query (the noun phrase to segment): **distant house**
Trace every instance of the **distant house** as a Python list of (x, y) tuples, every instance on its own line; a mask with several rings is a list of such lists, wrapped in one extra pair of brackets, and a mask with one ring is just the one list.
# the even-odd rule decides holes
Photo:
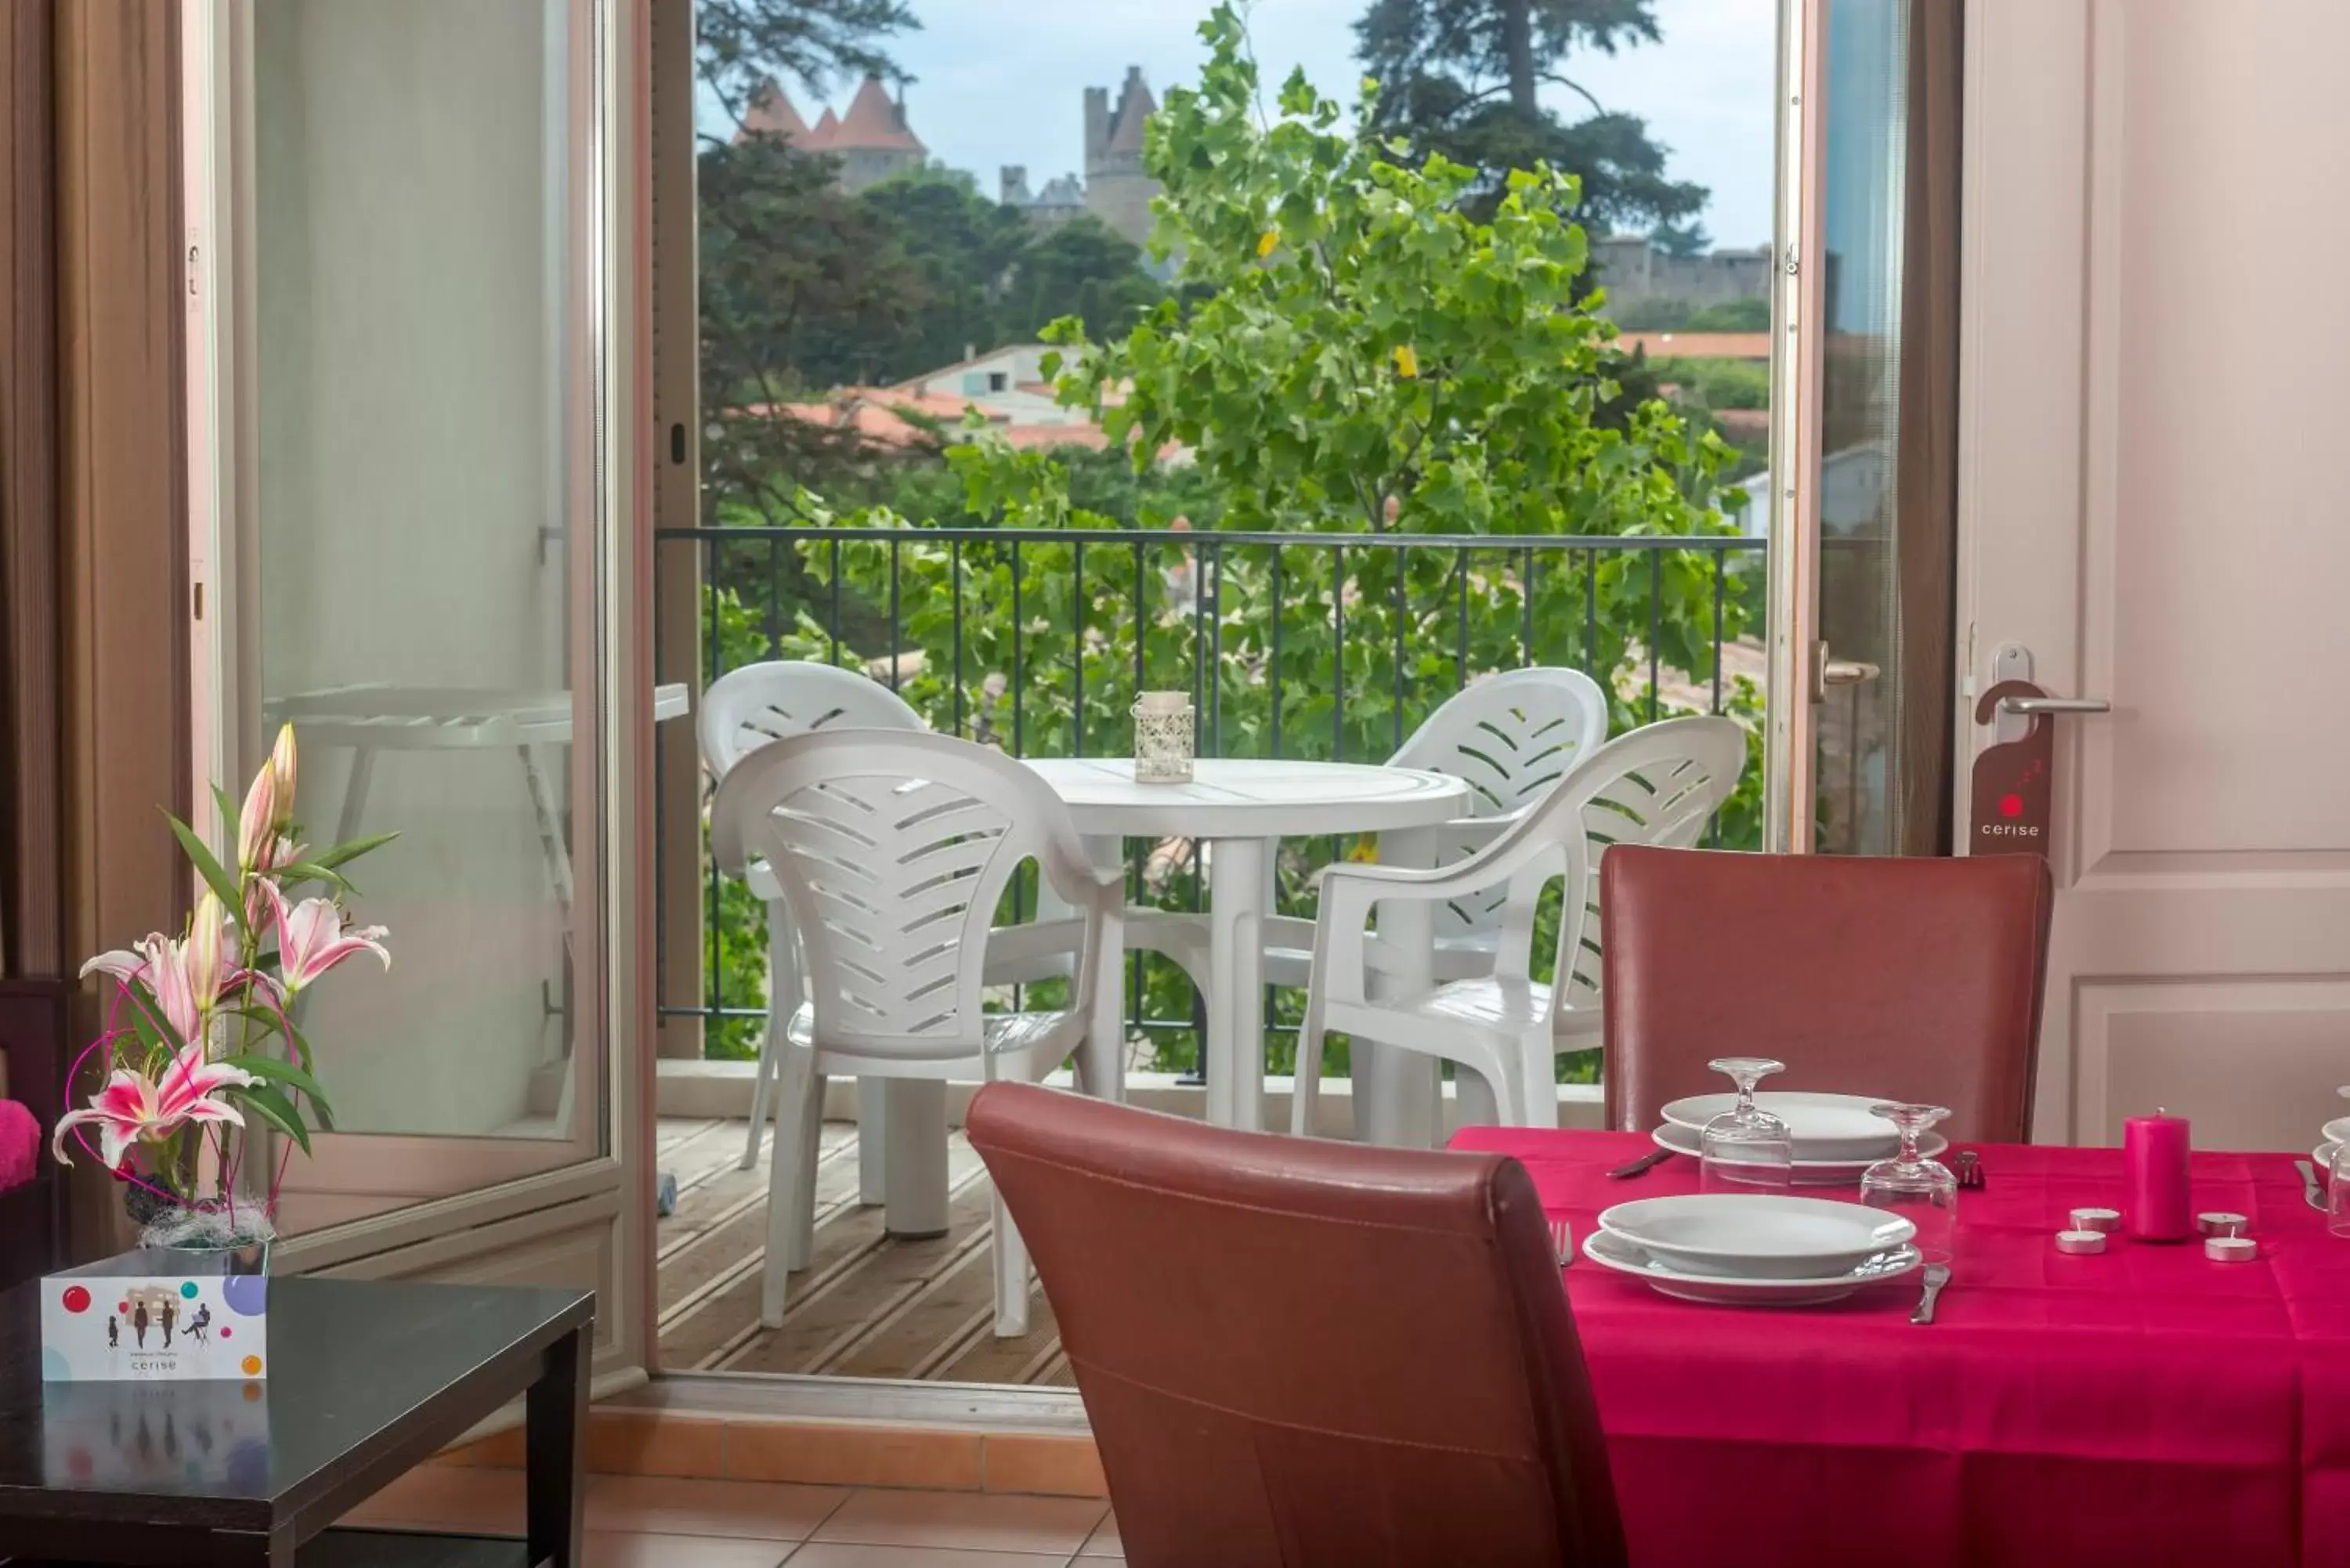
[[(886, 449), (914, 449), (933, 440), (925, 424), (942, 426), (949, 441), (975, 410), (992, 431), (1014, 447), (1024, 450), (1066, 446), (1106, 449), (1108, 438), (1084, 410), (1058, 405), (1041, 362), (1052, 349), (1043, 345), (1016, 345), (981, 354), (888, 387), (854, 387), (837, 389), (821, 400), (744, 410), (745, 414), (785, 417), (834, 431), (853, 431), (871, 445)], [(1186, 462), (1186, 451), (1170, 447), (1160, 454), (1163, 462)]]
[(770, 78), (760, 86), (743, 119), (738, 141), (755, 136), (778, 137), (797, 151), (826, 155), (838, 162), (838, 187), (853, 194), (898, 173), (924, 165), (929, 150), (910, 129), (902, 99), (893, 101), (879, 78), (868, 76), (859, 86), (845, 115), (837, 118), (827, 106), (814, 127), (808, 126), (778, 82)]

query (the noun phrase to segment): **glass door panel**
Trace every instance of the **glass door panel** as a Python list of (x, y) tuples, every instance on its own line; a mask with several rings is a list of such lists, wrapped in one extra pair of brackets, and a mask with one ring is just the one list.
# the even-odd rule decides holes
[(598, 492), (591, 251), (598, 228), (593, 13), (588, 0), (253, 0), (239, 259), (248, 286), (238, 389), (242, 428), (233, 607), (239, 761), (249, 770), (281, 722), (294, 723), (301, 748), (299, 815), (310, 844), (398, 829), (400, 838), (356, 866), (360, 918), (390, 928), (390, 971), (352, 967), (319, 987), (303, 1019), (340, 1129), (288, 1181), (290, 1228), (338, 1221), (587, 1158), (605, 1152), (599, 604), (606, 537)]
[(1955, 275), (1955, 219), (1956, 30), (1946, 8), (1908, 0), (1823, 0), (1819, 217), (1824, 268), (1816, 298), (1818, 412), (1808, 439), (1816, 441), (1817, 632), (1809, 671), (1814, 701), (1814, 848), (1850, 854), (1932, 853), (1946, 846), (1950, 559), (1953, 547), (1954, 371), (1947, 333)]

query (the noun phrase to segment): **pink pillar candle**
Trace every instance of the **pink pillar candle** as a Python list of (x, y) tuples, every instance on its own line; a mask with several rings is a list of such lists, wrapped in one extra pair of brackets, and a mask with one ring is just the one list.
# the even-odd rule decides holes
[(2189, 1122), (2159, 1110), (2155, 1116), (2128, 1119), (2125, 1132), (2126, 1190), (2124, 1203), (2126, 1231), (2134, 1241), (2172, 1242), (2187, 1240), (2193, 1231), (2189, 1179)]

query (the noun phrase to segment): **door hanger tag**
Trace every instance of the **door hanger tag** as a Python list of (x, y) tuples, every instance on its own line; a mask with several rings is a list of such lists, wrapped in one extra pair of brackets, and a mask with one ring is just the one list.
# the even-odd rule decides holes
[[(2051, 813), (2054, 721), (2046, 714), (2036, 714), (2020, 739), (1991, 744), (1976, 756), (1972, 771), (1970, 854), (2046, 854)], [(1977, 701), (1974, 717), (1977, 725), (1991, 725), (2000, 717), (1999, 703), (2007, 697), (2041, 697), (2047, 694), (2030, 681), (2011, 680), (1993, 683)]]

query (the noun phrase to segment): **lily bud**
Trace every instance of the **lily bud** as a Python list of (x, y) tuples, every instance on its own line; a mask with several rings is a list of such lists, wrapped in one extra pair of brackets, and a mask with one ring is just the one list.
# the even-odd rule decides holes
[(263, 865), (277, 834), (280, 806), (277, 796), (277, 776), (274, 761), (261, 768), (253, 778), (240, 813), (237, 853), (240, 868), (248, 872)]
[(281, 832), (291, 825), (295, 807), (296, 778), (296, 753), (295, 729), (291, 723), (282, 724), (273, 747), (269, 763), (269, 771), (275, 782), (275, 802), (276, 813), (272, 824)]

